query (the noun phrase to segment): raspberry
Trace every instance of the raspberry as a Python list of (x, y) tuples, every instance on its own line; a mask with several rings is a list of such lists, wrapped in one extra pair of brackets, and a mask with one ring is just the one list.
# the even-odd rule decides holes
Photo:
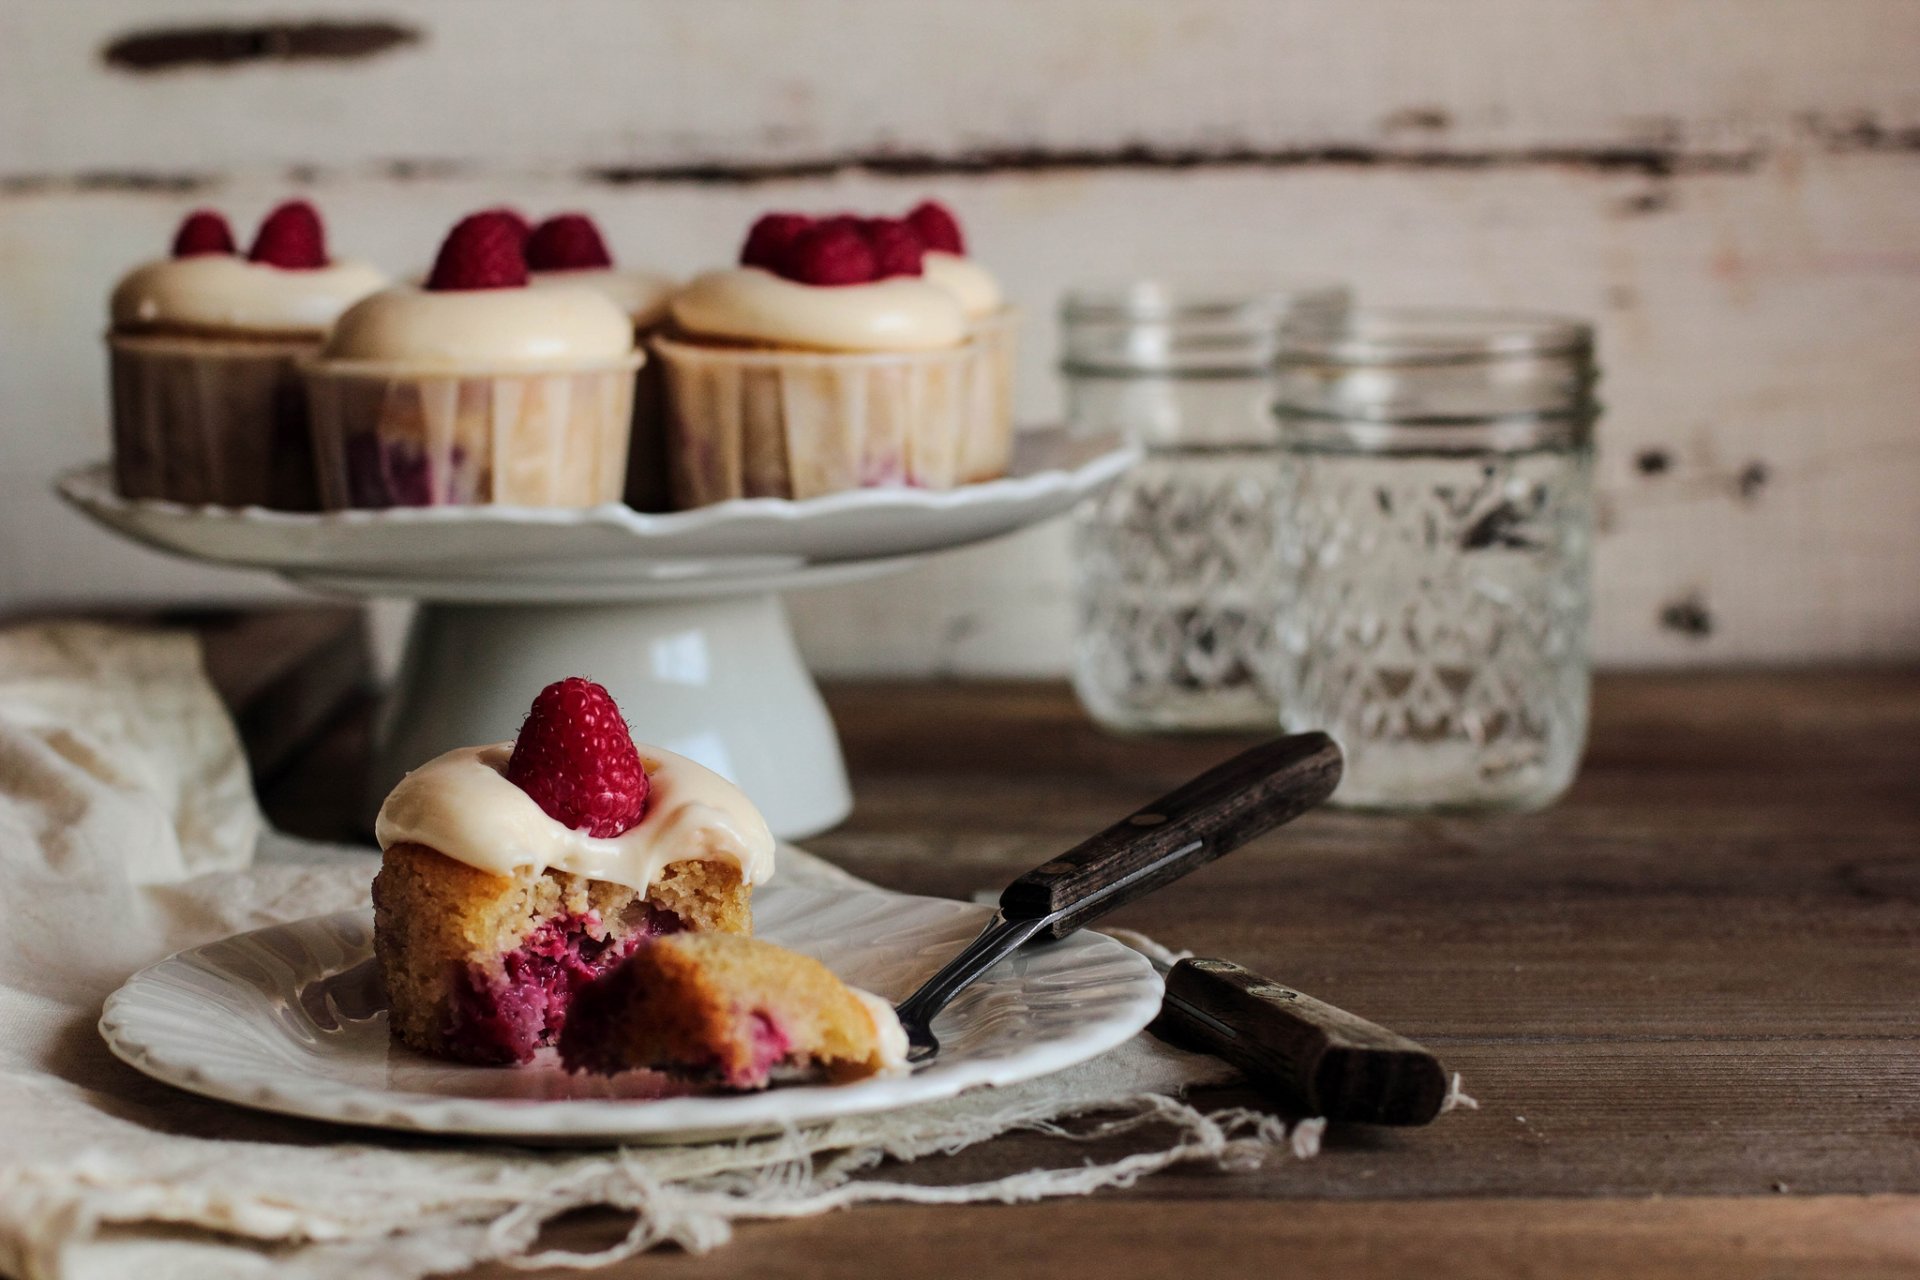
[(617, 705), (605, 687), (577, 676), (551, 684), (537, 695), (522, 726), (507, 765), (506, 777), (533, 798), (548, 815), (569, 827), (599, 838), (613, 838), (632, 828), (644, 815), (649, 789), (647, 774)]
[(830, 222), (811, 228), (798, 237), (786, 255), (779, 273), (789, 279), (808, 284), (826, 286), (866, 283), (877, 279), (878, 265), (873, 248), (856, 227)]
[(965, 255), (964, 238), (958, 221), (949, 209), (936, 201), (924, 201), (906, 215), (906, 220), (916, 231), (927, 248), (956, 255)]
[(248, 255), (250, 260), (288, 270), (306, 270), (323, 268), (328, 265), (324, 228), (319, 214), (312, 204), (302, 199), (284, 203), (272, 210), (261, 223)]
[(739, 261), (741, 265), (759, 267), (778, 273), (782, 273), (787, 254), (798, 237), (814, 225), (814, 220), (806, 215), (787, 212), (772, 212), (762, 216), (754, 223), (742, 248)]
[(862, 231), (876, 258), (876, 278), (882, 279), (894, 276), (920, 276), (923, 272), (924, 242), (909, 223), (898, 219), (875, 218), (864, 221)]
[(207, 208), (191, 212), (182, 222), (172, 244), (171, 257), (178, 258), (208, 255), (234, 255), (237, 251), (236, 243), (227, 220), (218, 212)]
[(471, 290), (522, 287), (528, 283), (528, 273), (522, 238), (509, 211), (493, 209), (471, 214), (455, 225), (443, 242), (425, 287), (432, 291)]
[(518, 209), (508, 205), (500, 205), (484, 211), (499, 215), (511, 224), (523, 243), (532, 233), (532, 224)]
[(568, 213), (551, 216), (536, 227), (526, 241), (525, 253), (529, 269), (539, 271), (608, 268), (613, 267), (613, 259), (595, 223), (584, 213)]

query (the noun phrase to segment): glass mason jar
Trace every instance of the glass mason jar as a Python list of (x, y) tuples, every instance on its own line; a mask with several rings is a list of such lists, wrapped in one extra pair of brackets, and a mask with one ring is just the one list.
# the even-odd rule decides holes
[(1591, 328), (1580, 321), (1525, 314), (1445, 310), (1359, 311), (1334, 334), (1290, 337), (1278, 360), (1277, 403), (1284, 457), (1276, 497), (1276, 546), (1280, 560), (1275, 676), (1284, 727), (1326, 729), (1343, 745), (1347, 768), (1335, 804), (1393, 810), (1530, 809), (1550, 804), (1570, 784), (1585, 744), (1589, 698), (1588, 633), (1595, 369)]
[(1063, 363), (1070, 429), (1079, 434), (1116, 434), (1144, 449), (1144, 460), (1100, 497), (1082, 504), (1074, 516), (1075, 686), (1084, 707), (1100, 724), (1122, 731), (1271, 729), (1277, 719), (1270, 678), (1275, 581), (1273, 498), (1278, 476), (1278, 427), (1272, 414), (1273, 368), (1283, 326), (1329, 326), (1345, 312), (1346, 293), (1336, 286), (1278, 289), (1176, 287), (1152, 281), (1074, 290), (1062, 305)]

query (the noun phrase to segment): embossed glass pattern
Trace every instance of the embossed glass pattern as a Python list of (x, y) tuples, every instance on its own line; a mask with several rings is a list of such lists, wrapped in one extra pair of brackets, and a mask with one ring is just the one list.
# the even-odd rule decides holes
[(1073, 428), (1087, 433), (1118, 433), (1147, 450), (1145, 459), (1104, 494), (1081, 505), (1074, 518), (1075, 687), (1094, 719), (1119, 730), (1269, 729), (1277, 723), (1271, 678), (1276, 578), (1273, 490), (1278, 480), (1278, 428), (1272, 416), (1273, 363), (1284, 327), (1329, 327), (1345, 310), (1345, 292), (1331, 287), (1228, 292), (1140, 283), (1108, 289), (1084, 289), (1070, 296), (1063, 311), (1066, 372)]
[(1277, 620), (1273, 674), (1286, 728), (1324, 728), (1340, 740), (1348, 761), (1336, 804), (1389, 809), (1530, 808), (1549, 804), (1573, 780), (1587, 729), (1592, 387), (1591, 339), (1585, 325), (1534, 317), (1430, 312), (1358, 314), (1341, 341), (1301, 345), (1283, 354), (1279, 384), (1285, 451), (1276, 486)]

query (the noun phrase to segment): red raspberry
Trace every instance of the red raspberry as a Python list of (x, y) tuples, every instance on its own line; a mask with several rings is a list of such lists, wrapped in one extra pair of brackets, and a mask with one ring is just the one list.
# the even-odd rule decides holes
[(497, 214), (509, 221), (523, 242), (531, 235), (533, 228), (529, 220), (517, 208), (507, 205), (499, 205), (484, 212)]
[(425, 287), (432, 291), (472, 290), (524, 287), (529, 279), (522, 238), (509, 212), (495, 209), (473, 213), (456, 224), (443, 242)]
[(171, 257), (178, 258), (208, 255), (232, 255), (237, 253), (237, 246), (228, 222), (219, 212), (207, 208), (191, 212), (182, 222), (172, 244)]
[(873, 248), (856, 227), (830, 222), (813, 227), (798, 237), (786, 255), (779, 274), (797, 282), (823, 286), (847, 285), (870, 282), (878, 277), (878, 265)]
[(742, 248), (739, 261), (742, 266), (754, 266), (778, 273), (782, 273), (787, 254), (798, 237), (814, 225), (814, 219), (802, 214), (786, 212), (772, 212), (762, 216), (754, 223)]
[(613, 260), (597, 226), (587, 215), (579, 213), (553, 215), (534, 228), (526, 241), (525, 252), (528, 267), (535, 271), (551, 271), (613, 267)]
[(306, 270), (323, 268), (328, 265), (324, 228), (319, 214), (312, 204), (302, 199), (283, 203), (268, 214), (259, 227), (248, 255), (250, 260), (288, 270)]
[(884, 279), (895, 276), (920, 276), (923, 272), (923, 257), (926, 246), (912, 226), (904, 220), (881, 218), (865, 220), (862, 230), (877, 259), (876, 278)]
[(548, 815), (569, 827), (599, 838), (614, 838), (636, 825), (644, 814), (649, 790), (648, 777), (619, 708), (605, 687), (577, 676), (551, 684), (537, 695), (522, 726), (507, 765), (506, 777), (533, 798)]
[(906, 220), (918, 233), (926, 248), (956, 255), (965, 255), (964, 238), (958, 221), (947, 207), (935, 201), (924, 201), (907, 214)]

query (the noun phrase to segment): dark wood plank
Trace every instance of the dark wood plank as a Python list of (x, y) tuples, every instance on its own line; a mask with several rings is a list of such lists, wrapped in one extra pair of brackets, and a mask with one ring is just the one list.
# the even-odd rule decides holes
[[(1920, 1265), (1920, 1198), (1777, 1198), (1650, 1201), (1454, 1200), (1199, 1205), (1147, 1201), (1073, 1200), (1026, 1206), (875, 1207), (801, 1220), (742, 1227), (733, 1242), (701, 1258), (667, 1250), (592, 1274), (662, 1280), (751, 1277), (755, 1280), (974, 1278), (1053, 1280), (1060, 1276), (1137, 1277), (1421, 1277), (1425, 1280), (1557, 1280), (1564, 1277), (1634, 1277), (1638, 1280), (1737, 1280), (1843, 1276), (1855, 1280), (1912, 1276)], [(609, 1219), (581, 1222), (553, 1233), (557, 1243), (580, 1249), (618, 1239), (620, 1223)], [(563, 1280), (579, 1271), (487, 1267), (469, 1273), (471, 1280)]]

